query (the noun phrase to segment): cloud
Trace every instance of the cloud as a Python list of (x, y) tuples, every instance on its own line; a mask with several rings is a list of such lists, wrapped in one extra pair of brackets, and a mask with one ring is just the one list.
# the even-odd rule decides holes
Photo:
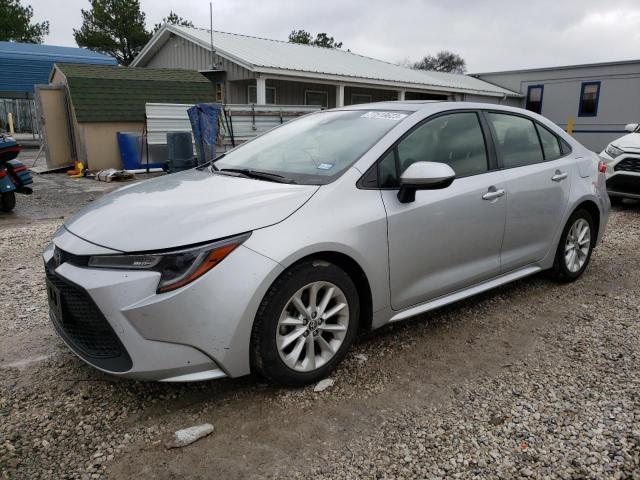
[[(301, 28), (315, 33), (326, 32), (357, 53), (394, 62), (406, 59), (416, 60), (425, 55), (444, 49), (455, 51), (465, 58), (470, 72), (524, 68), (637, 58), (640, 41), (640, 3), (632, 0), (576, 0), (566, 1), (550, 0), (528, 1), (488, 0), (484, 1), (462, 0), (447, 2), (432, 0), (406, 0), (398, 3), (385, 0), (325, 0), (313, 2), (302, 0), (219, 0), (214, 2), (214, 29), (285, 40), (291, 30)], [(46, 43), (75, 46), (72, 31), (81, 25), (80, 9), (89, 7), (89, 0), (28, 0), (35, 10), (35, 21), (50, 20), (51, 32)], [(184, 0), (178, 3), (166, 0), (141, 0), (149, 29), (172, 9), (198, 26), (209, 28), (209, 2), (205, 0)]]

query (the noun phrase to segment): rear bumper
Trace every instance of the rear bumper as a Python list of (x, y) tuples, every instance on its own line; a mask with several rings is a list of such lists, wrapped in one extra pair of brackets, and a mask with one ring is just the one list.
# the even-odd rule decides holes
[[(171, 381), (192, 381), (248, 374), (250, 370), (249, 361), (249, 345), (251, 329), (257, 308), (265, 291), (282, 269), (278, 264), (244, 247), (239, 247), (214, 269), (189, 285), (169, 293), (156, 295), (159, 273), (148, 271), (134, 271), (95, 269), (63, 263), (48, 273), (81, 290), (93, 304), (117, 339), (130, 363), (126, 368), (111, 365), (93, 355), (52, 317), (52, 323), (63, 340), (78, 357), (99, 370), (118, 376), (142, 380)], [(93, 247), (97, 253), (104, 253), (100, 247), (92, 246), (66, 232), (56, 237), (55, 243), (76, 250), (70, 253), (88, 255)], [(46, 264), (53, 258), (53, 246), (48, 246), (43, 255)]]

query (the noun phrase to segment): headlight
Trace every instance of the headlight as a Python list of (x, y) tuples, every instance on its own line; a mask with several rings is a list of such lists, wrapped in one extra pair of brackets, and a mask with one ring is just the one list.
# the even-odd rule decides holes
[(157, 288), (157, 293), (164, 293), (181, 287), (195, 280), (214, 267), (249, 237), (251, 233), (248, 233), (204, 245), (178, 250), (158, 253), (140, 254), (109, 255), (93, 256), (89, 258), (88, 266), (98, 268), (138, 270), (153, 270), (161, 273), (161, 278)]
[(605, 150), (608, 155), (615, 159), (617, 157), (624, 153), (624, 151), (610, 144)]

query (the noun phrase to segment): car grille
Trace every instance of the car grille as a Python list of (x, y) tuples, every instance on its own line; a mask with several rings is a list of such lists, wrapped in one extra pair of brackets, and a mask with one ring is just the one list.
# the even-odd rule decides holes
[(78, 286), (62, 278), (53, 271), (53, 265), (47, 265), (46, 270), (47, 280), (59, 291), (60, 303), (58, 308), (51, 307), (53, 314), (51, 318), (56, 329), (74, 351), (91, 364), (104, 369), (114, 371), (125, 371), (130, 369), (132, 365), (131, 359), (112, 328), (86, 291)]
[(640, 173), (640, 158), (624, 158), (614, 166), (614, 171), (624, 171), (635, 172)]

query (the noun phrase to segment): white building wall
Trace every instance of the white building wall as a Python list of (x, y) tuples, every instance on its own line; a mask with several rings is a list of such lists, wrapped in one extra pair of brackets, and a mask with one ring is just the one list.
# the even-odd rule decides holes
[[(553, 121), (565, 130), (569, 119), (573, 119), (574, 124), (573, 129), (575, 138), (593, 151), (599, 152), (611, 141), (627, 133), (624, 129), (625, 124), (640, 122), (640, 61), (620, 64), (596, 65), (581, 67), (571, 67), (560, 69), (547, 69), (498, 73), (478, 74), (479, 79), (522, 93), (525, 97), (521, 101), (519, 106), (525, 107), (528, 87), (532, 85), (543, 85), (542, 115)], [(601, 81), (597, 115), (593, 117), (579, 116), (580, 95), (582, 82)]]
[(476, 95), (467, 94), (463, 96), (464, 101), (473, 102), (477, 102), (503, 105), (515, 107), (519, 107), (523, 104), (520, 98), (506, 97), (496, 97)]

